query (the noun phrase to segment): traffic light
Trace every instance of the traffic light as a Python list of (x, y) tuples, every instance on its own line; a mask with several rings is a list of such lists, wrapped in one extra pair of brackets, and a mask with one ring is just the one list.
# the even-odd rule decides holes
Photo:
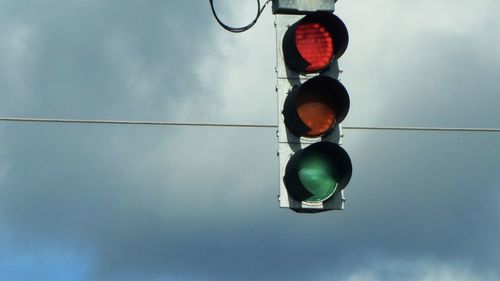
[[(349, 111), (350, 102), (347, 90), (338, 80), (339, 73), (338, 60), (347, 49), (348, 41), (348, 33), (345, 24), (331, 12), (316, 11), (314, 7), (308, 7), (307, 16), (277, 15), (276, 20), (278, 53), (277, 64), (277, 88), (279, 111), (279, 124), (278, 129), (280, 173), (280, 193), (279, 197), (280, 207), (289, 208), (297, 212), (315, 213), (328, 210), (343, 209), (345, 200), (343, 190), (349, 182), (352, 174), (352, 166), (350, 158), (344, 149), (340, 146), (342, 137), (342, 129), (340, 125)], [(291, 13), (300, 13), (300, 6)]]

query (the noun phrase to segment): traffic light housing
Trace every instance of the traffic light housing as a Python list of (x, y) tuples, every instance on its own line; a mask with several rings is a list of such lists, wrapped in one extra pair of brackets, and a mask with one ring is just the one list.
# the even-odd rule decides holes
[(339, 71), (337, 59), (346, 51), (348, 43), (348, 34), (346, 26), (339, 18), (330, 12), (314, 12), (302, 17), (292, 15), (280, 15), (276, 17), (278, 56), (277, 61), (279, 120), (278, 132), (280, 169), (280, 207), (289, 208), (297, 212), (313, 213), (344, 208), (344, 189), (348, 184), (352, 174), (352, 163), (347, 153), (340, 145), (343, 134), (340, 124), (347, 115), (350, 105), (349, 95), (345, 87), (338, 81)]

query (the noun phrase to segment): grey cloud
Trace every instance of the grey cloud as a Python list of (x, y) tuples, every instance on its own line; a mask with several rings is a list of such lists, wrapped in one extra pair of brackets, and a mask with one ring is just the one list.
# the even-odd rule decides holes
[[(91, 2), (68, 2), (64, 4), (46, 3), (34, 3), (12, 4), (10, 9), (4, 12), (31, 31), (33, 35), (27, 43), (31, 57), (31, 69), (27, 70), (30, 75), (20, 82), (29, 85), (30, 97), (24, 101), (24, 107), (13, 112), (31, 111), (23, 114), (78, 116), (92, 115), (105, 117), (114, 116), (135, 116), (152, 118), (156, 116), (168, 116), (166, 112), (175, 112), (173, 105), (187, 103), (187, 96), (194, 100), (205, 98), (200, 87), (194, 78), (187, 86), (177, 78), (194, 76), (192, 65), (196, 65), (199, 44), (208, 41), (200, 21), (184, 20), (184, 14), (179, 12), (186, 10), (185, 6), (160, 2), (144, 3), (137, 1), (124, 4), (116, 1), (98, 4)], [(190, 11), (194, 18), (209, 20), (209, 13), (201, 8)], [(19, 94), (15, 91), (5, 91), (14, 97)]]

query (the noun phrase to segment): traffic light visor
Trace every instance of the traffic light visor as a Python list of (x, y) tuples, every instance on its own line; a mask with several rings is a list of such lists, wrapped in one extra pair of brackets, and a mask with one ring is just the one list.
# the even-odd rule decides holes
[(306, 16), (290, 27), (286, 32), (283, 39), (283, 52), (285, 62), (290, 69), (302, 73), (311, 73), (318, 72), (329, 67), (332, 61), (339, 58), (345, 52), (348, 42), (348, 34), (347, 29), (343, 22), (336, 16), (330, 13), (318, 12)]

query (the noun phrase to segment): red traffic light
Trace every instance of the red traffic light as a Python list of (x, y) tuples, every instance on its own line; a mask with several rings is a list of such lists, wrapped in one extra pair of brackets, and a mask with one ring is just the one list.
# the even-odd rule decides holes
[(284, 35), (283, 42), (283, 52), (285, 63), (291, 70), (302, 73), (312, 73), (321, 71), (329, 67), (332, 61), (339, 58), (346, 50), (348, 43), (348, 34), (346, 26), (338, 17), (333, 14), (324, 12), (317, 12), (306, 16), (291, 26)]
[(348, 113), (350, 102), (346, 88), (337, 80), (327, 76), (320, 75), (310, 79), (301, 85), (295, 86), (288, 95), (285, 101), (283, 111), (285, 125), (295, 135), (301, 137), (318, 137), (326, 134), (333, 130), (335, 124), (342, 122)]

